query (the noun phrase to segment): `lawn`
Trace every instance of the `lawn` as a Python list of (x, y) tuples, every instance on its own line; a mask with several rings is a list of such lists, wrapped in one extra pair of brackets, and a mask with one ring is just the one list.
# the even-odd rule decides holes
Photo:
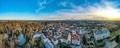
[(120, 48), (120, 44), (115, 47), (116, 48)]
[[(111, 37), (115, 36), (120, 35), (120, 29), (111, 33)], [(114, 48), (120, 48), (120, 44), (119, 44)]]
[(118, 30), (111, 33), (111, 37), (118, 35), (120, 35), (120, 29), (118, 29)]

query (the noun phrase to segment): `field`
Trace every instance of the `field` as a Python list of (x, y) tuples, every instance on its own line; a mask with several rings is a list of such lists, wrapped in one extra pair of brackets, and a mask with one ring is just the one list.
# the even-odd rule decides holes
[[(112, 32), (111, 35), (112, 36), (120, 35), (120, 28), (119, 30)], [(120, 44), (119, 44), (114, 48), (120, 48)]]

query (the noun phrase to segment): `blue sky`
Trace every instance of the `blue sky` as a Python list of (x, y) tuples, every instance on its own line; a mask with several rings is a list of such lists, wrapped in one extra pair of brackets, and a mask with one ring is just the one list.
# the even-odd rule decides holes
[(108, 6), (113, 8), (115, 9), (119, 9), (120, 5), (119, 4), (120, 1), (118, 0), (0, 0), (0, 19), (3, 20), (66, 20), (68, 19), (73, 20), (88, 19), (103, 19), (105, 18), (98, 15), (96, 15), (95, 10), (107, 8)]

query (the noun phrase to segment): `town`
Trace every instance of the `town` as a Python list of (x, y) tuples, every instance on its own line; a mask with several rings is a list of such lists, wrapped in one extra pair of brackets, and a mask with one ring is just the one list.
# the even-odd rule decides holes
[(1, 21), (0, 24), (0, 48), (119, 48), (120, 46), (119, 47), (120, 39), (120, 25), (119, 21)]

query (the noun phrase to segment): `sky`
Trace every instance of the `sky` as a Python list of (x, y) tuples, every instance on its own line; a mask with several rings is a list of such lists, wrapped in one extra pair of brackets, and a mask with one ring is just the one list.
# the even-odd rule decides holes
[(116, 19), (120, 19), (120, 1), (118, 0), (0, 0), (0, 20), (103, 20)]

